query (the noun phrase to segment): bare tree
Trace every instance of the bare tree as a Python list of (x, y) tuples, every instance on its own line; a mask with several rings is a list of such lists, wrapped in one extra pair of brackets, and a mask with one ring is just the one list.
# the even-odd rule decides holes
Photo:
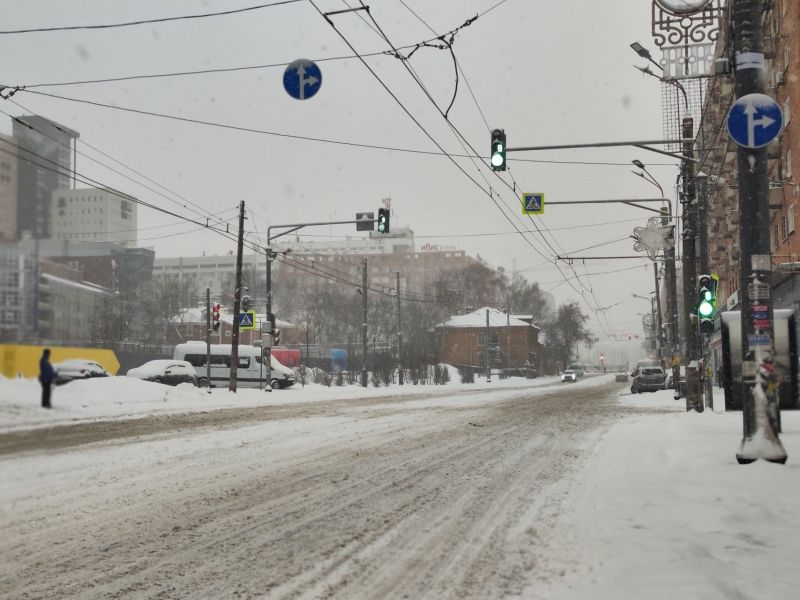
[(565, 369), (574, 356), (574, 351), (580, 343), (589, 347), (593, 346), (594, 338), (590, 331), (584, 326), (589, 317), (582, 313), (579, 304), (574, 301), (560, 305), (554, 318), (544, 326), (548, 346), (553, 355)]

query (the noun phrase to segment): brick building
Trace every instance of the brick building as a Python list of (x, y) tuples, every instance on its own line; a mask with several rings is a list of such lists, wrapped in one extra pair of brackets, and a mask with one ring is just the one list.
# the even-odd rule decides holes
[[(540, 350), (539, 339), (540, 329), (528, 320), (511, 316), (497, 309), (483, 308), (468, 314), (455, 316), (435, 328), (437, 347), (441, 356), (441, 361), (448, 364), (481, 367), (486, 367), (487, 341), (491, 356), (493, 348), (496, 357), (495, 365), (501, 368), (522, 368), (529, 364), (537, 368)], [(489, 310), (489, 339), (487, 340), (486, 314)]]

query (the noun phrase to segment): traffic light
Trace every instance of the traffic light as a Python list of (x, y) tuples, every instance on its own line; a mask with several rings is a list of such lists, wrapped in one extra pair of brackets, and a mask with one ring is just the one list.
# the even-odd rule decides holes
[(216, 304), (213, 310), (213, 330), (214, 332), (218, 331), (221, 325), (220, 320), (220, 308), (221, 308), (220, 304)]
[(390, 213), (389, 209), (381, 208), (378, 212), (378, 219), (377, 226), (378, 232), (383, 233), (389, 233), (390, 229)]
[(705, 334), (714, 333), (714, 317), (716, 310), (716, 295), (718, 280), (717, 276), (709, 275), (702, 275), (698, 277), (698, 285), (696, 309), (699, 321), (700, 332)]
[(632, 336), (629, 332), (627, 335), (629, 341), (631, 340)]
[(273, 339), (273, 345), (276, 346), (280, 345), (280, 343), (281, 333), (279, 329), (273, 329), (272, 333)]
[(604, 365), (604, 355), (601, 354), (600, 357), (600, 364), (603, 365)]
[(242, 297), (241, 302), (241, 308), (242, 312), (248, 312), (250, 308), (251, 300), (250, 295), (246, 295)]
[(491, 166), (494, 171), (506, 171), (506, 136), (503, 129), (497, 129), (492, 131), (491, 136), (491, 147), (490, 160)]

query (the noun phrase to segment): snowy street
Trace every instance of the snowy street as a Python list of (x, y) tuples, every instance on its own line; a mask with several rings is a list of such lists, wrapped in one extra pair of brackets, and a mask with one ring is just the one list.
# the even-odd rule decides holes
[[(226, 391), (195, 399), (193, 409), (142, 410), (123, 418), (97, 413), (91, 418), (52, 416), (54, 427), (13, 425), (0, 434), (0, 561), (0, 598), (195, 597), (481, 598), (512, 597), (596, 598), (649, 597), (757, 598), (758, 578), (772, 578), (770, 598), (790, 598), (798, 580), (791, 564), (799, 549), (800, 520), (793, 508), (800, 489), (794, 458), (800, 451), (800, 418), (784, 413), (784, 439), (791, 462), (783, 467), (761, 463), (741, 468), (733, 459), (741, 428), (741, 414), (685, 414), (667, 391), (633, 396), (611, 377), (586, 377), (576, 384), (561, 384), (554, 380), (508, 380), (491, 384), (375, 388), (299, 388), (269, 395), (250, 389), (231, 401)], [(3, 413), (19, 415), (23, 401), (0, 392)], [(204, 399), (210, 405), (230, 403), (229, 408), (202, 410)], [(118, 385), (126, 380), (113, 377), (102, 385)], [(27, 383), (6, 381), (4, 391)], [(68, 404), (68, 384), (60, 399)]]

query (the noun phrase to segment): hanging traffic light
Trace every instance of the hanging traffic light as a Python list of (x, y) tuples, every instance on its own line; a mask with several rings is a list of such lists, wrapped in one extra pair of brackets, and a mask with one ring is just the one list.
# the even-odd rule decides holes
[(216, 304), (214, 308), (213, 317), (214, 322), (213, 325), (213, 330), (214, 332), (218, 331), (221, 325), (220, 320), (220, 308), (221, 308), (220, 304)]
[(698, 286), (696, 310), (699, 321), (700, 333), (709, 334), (714, 332), (714, 318), (716, 310), (716, 294), (718, 281), (718, 277), (711, 275), (702, 275), (698, 277)]
[(503, 129), (497, 129), (492, 131), (491, 136), (491, 145), (490, 160), (491, 166), (494, 171), (506, 171), (506, 136)]
[(381, 208), (378, 212), (378, 219), (377, 228), (380, 233), (389, 233), (390, 229), (390, 213), (389, 209)]

